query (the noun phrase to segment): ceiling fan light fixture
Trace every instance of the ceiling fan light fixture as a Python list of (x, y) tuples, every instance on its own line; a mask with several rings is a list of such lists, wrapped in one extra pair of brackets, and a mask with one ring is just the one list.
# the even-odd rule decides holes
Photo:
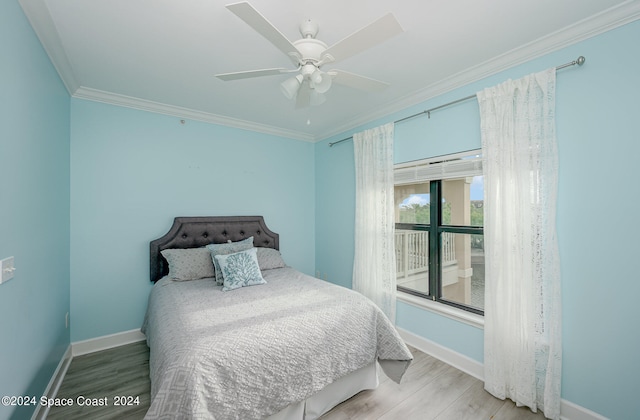
[(300, 87), (303, 80), (302, 74), (301, 76), (300, 74), (288, 79), (281, 83), (280, 87), (283, 94), (289, 99), (293, 99), (296, 95)]
[(313, 83), (313, 87), (315, 91), (321, 94), (327, 92), (330, 88), (332, 83), (332, 79), (330, 75), (326, 73), (319, 70), (317, 70), (311, 75), (311, 80)]

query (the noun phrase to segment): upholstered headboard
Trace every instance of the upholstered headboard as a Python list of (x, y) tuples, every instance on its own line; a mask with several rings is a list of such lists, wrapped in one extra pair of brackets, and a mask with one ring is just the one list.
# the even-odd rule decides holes
[(213, 216), (211, 217), (176, 217), (170, 230), (163, 236), (150, 242), (150, 281), (156, 282), (168, 273), (168, 264), (160, 252), (165, 249), (176, 248), (180, 249), (201, 247), (214, 243), (225, 243), (229, 241), (235, 242), (254, 236), (254, 246), (279, 249), (279, 235), (271, 231), (266, 225), (262, 216)]

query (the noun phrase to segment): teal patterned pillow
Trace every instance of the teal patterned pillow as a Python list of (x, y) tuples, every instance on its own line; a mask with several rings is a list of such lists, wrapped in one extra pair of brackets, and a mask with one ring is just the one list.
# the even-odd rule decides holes
[(255, 247), (251, 249), (227, 255), (217, 255), (215, 258), (219, 263), (223, 276), (224, 281), (222, 291), (228, 291), (247, 286), (265, 284), (266, 282), (262, 277), (258, 263), (257, 256)]
[(225, 255), (253, 248), (253, 236), (241, 241), (207, 245), (206, 248), (210, 251), (211, 257), (215, 270), (216, 283), (219, 285), (223, 285), (223, 275), (218, 262), (215, 257), (218, 255)]

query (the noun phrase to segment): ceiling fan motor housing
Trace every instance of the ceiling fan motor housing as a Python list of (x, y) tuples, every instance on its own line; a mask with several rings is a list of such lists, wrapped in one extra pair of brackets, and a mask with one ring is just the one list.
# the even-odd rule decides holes
[(322, 54), (327, 50), (327, 46), (324, 42), (311, 38), (307, 38), (305, 39), (301, 39), (293, 42), (293, 44), (301, 55), (301, 60), (303, 65), (310, 62), (316, 64), (322, 59)]

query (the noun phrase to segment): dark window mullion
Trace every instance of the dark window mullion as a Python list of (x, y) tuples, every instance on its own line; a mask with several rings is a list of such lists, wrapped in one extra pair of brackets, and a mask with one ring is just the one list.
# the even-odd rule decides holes
[(441, 224), (442, 217), (441, 213), (441, 181), (430, 181), (430, 220), (429, 241), (429, 289), (432, 300), (439, 300), (442, 292), (441, 288), (440, 239), (440, 234), (438, 228)]
[(448, 226), (439, 226), (438, 229), (441, 232), (459, 233), (460, 234), (483, 235), (483, 227), (477, 226), (452, 226), (446, 225)]
[(480, 309), (454, 301), (450, 301), (443, 298), (442, 298), (438, 300), (444, 304), (458, 308), (470, 312), (480, 315), (484, 316), (484, 311)]

